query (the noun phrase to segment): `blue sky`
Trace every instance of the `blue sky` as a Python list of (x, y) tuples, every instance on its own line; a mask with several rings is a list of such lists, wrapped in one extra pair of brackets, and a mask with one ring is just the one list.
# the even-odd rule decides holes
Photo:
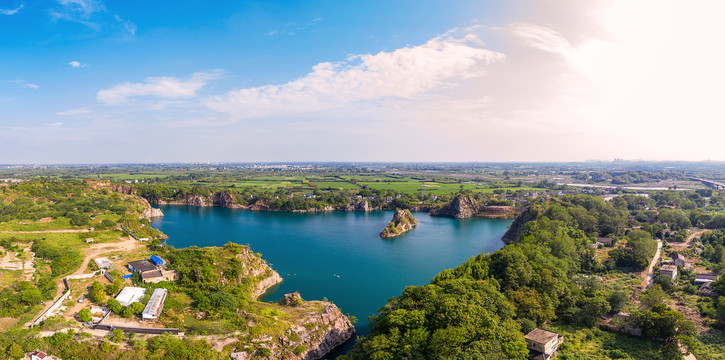
[[(542, 3), (485, 1), (243, 1), (237, 2), (57, 0), (45, 1), (2, 0), (0, 10), (0, 163), (88, 163), (111, 162), (243, 161), (535, 161), (628, 158), (702, 160), (724, 160), (725, 149), (716, 141), (683, 142), (673, 148), (653, 150), (636, 139), (656, 127), (666, 129), (681, 125), (682, 117), (696, 117), (685, 137), (711, 130), (722, 111), (718, 99), (702, 96), (686, 100), (701, 109), (693, 113), (685, 105), (651, 111), (655, 104), (683, 102), (683, 95), (672, 92), (687, 86), (690, 97), (718, 84), (722, 71), (704, 71), (696, 83), (691, 69), (716, 64), (722, 53), (697, 40), (705, 33), (724, 34), (698, 26), (720, 7), (716, 1), (682, 9), (662, 5), (657, 12), (622, 1), (606, 2), (547, 1)], [(680, 39), (689, 45), (682, 56), (659, 56), (672, 49), (665, 39)], [(671, 23), (675, 16), (687, 28), (650, 31), (654, 26)], [(670, 79), (664, 87), (656, 70), (667, 71)]]

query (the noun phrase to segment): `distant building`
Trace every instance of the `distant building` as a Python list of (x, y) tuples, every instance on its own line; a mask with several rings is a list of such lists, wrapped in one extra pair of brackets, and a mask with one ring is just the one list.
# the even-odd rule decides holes
[(718, 275), (713, 273), (702, 273), (700, 274), (696, 274), (694, 282), (696, 284), (700, 284), (709, 283), (715, 281), (718, 277)]
[(673, 256), (673, 263), (676, 265), (685, 266), (685, 257), (681, 254), (678, 253)]
[(554, 356), (559, 346), (563, 341), (563, 337), (557, 333), (538, 328), (536, 328), (524, 336), (527, 344), (527, 347), (530, 351), (531, 358), (546, 360)]
[(698, 291), (698, 295), (701, 296), (705, 296), (709, 297), (716, 298), (720, 295), (712, 289), (712, 282), (706, 282), (701, 285)]
[(143, 272), (156, 270), (156, 267), (148, 261), (146, 260), (139, 260), (137, 261), (133, 261), (128, 263), (128, 267), (132, 272), (136, 272), (137, 271), (143, 273)]
[(31, 360), (46, 360), (48, 357), (49, 356), (45, 353), (41, 351), (37, 351), (29, 354)]
[(156, 288), (152, 294), (142, 314), (142, 319), (147, 320), (156, 320), (160, 315), (163, 309), (163, 308), (167, 294), (167, 289)]
[(94, 239), (92, 238), (86, 238), (85, 241), (87, 243), (93, 243), (94, 241)]
[(153, 265), (159, 266), (164, 264), (164, 260), (159, 257), (156, 255), (151, 255), (150, 260)]
[(611, 238), (607, 238), (599, 237), (601, 238), (597, 238), (597, 243), (603, 245), (608, 246), (612, 246), (613, 242)]
[(662, 275), (670, 276), (673, 280), (676, 278), (677, 274), (677, 266), (672, 264), (668, 264), (662, 266), (659, 271), (659, 274)]
[(97, 257), (99, 258), (94, 258), (93, 260), (100, 270), (101, 269), (112, 269), (113, 265), (111, 261), (106, 257)]
[(130, 304), (134, 302), (138, 302), (145, 296), (146, 290), (145, 288), (135, 287), (131, 287), (127, 286), (122, 289), (120, 293), (116, 296), (116, 300), (122, 305), (126, 307), (130, 305)]

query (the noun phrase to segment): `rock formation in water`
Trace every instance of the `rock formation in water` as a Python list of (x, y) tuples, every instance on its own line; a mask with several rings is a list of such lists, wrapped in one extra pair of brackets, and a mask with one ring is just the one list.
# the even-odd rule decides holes
[(462, 218), (468, 218), (473, 216), (479, 212), (480, 205), (470, 196), (459, 194), (448, 204), (444, 205), (443, 207), (431, 209), (432, 210), (428, 213), (433, 216), (448, 216), (461, 219)]
[(413, 229), (419, 223), (411, 214), (410, 210), (406, 209), (401, 210), (397, 208), (392, 220), (384, 230), (380, 233), (380, 237), (385, 238), (389, 238), (397, 236), (402, 234)]

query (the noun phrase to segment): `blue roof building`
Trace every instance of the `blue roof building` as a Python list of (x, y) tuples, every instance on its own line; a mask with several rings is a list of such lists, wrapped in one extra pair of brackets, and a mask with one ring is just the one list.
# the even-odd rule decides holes
[(162, 265), (164, 264), (164, 260), (159, 257), (155, 255), (151, 255), (150, 259), (153, 264), (157, 266)]

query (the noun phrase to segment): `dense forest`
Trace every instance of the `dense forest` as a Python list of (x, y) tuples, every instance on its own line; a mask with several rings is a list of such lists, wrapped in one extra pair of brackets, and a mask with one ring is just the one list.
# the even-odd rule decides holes
[[(401, 296), (390, 299), (371, 320), (371, 334), (358, 342), (354, 350), (343, 359), (526, 359), (528, 355), (523, 335), (537, 326), (545, 326), (549, 323), (570, 324), (586, 328), (592, 327), (601, 315), (619, 312), (630, 301), (631, 293), (606, 291), (596, 283), (596, 276), (617, 267), (636, 268), (649, 261), (654, 254), (652, 234), (645, 231), (627, 231), (628, 211), (620, 204), (620, 208), (597, 197), (579, 195), (540, 203), (528, 210), (537, 213), (536, 219), (525, 224), (518, 240), (491, 254), (479, 254), (457, 268), (441, 271), (429, 285), (407, 287)], [(693, 328), (680, 313), (669, 308), (662, 299), (656, 299), (633, 316), (648, 338), (664, 338), (667, 344), (677, 344), (679, 336), (693, 335)], [(615, 256), (607, 263), (601, 264), (595, 259), (592, 245), (595, 236), (619, 236), (628, 245), (624, 253), (633, 255), (626, 261)], [(662, 358), (678, 358), (671, 351), (672, 346), (662, 346)]]

